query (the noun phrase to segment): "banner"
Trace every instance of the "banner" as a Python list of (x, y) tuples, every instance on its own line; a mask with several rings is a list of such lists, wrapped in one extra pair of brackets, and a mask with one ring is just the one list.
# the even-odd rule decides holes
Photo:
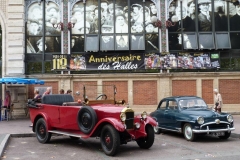
[(145, 70), (152, 69), (211, 69), (220, 68), (219, 53), (207, 53), (203, 52), (191, 53), (180, 52), (180, 53), (130, 53), (109, 54), (105, 53), (100, 54), (98, 53), (76, 54), (71, 55), (67, 54), (53, 54), (53, 70), (68, 70), (72, 71), (91, 70), (140, 70), (147, 69)]

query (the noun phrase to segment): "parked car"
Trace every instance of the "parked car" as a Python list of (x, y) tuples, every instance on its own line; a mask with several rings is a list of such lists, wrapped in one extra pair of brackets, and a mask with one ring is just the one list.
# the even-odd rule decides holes
[(175, 96), (171, 97), (168, 97), (161, 100), (156, 110), (149, 115), (154, 118), (158, 123), (158, 127), (155, 128), (155, 133), (158, 134), (163, 130), (166, 130), (176, 132), (183, 133), (186, 140), (191, 141), (195, 140), (196, 136), (200, 134), (211, 134), (217, 136), (222, 139), (227, 139), (230, 137), (231, 133), (235, 128), (234, 127), (233, 119), (232, 115), (225, 113), (218, 113), (208, 107), (204, 100), (202, 98), (194, 96)]
[[(154, 141), (154, 128), (158, 123), (144, 112), (139, 115), (134, 115), (134, 110), (127, 105), (126, 105), (124, 100), (119, 101), (115, 100), (116, 90), (116, 86), (112, 86), (104, 91), (113, 93), (110, 95), (95, 93), (91, 86), (83, 86), (83, 100), (76, 102), (74, 102), (73, 96), (68, 94), (48, 95), (43, 96), (40, 103), (38, 102), (30, 101), (28, 105), (30, 112), (30, 118), (33, 124), (33, 132), (36, 132), (36, 137), (40, 143), (48, 143), (53, 133), (55, 134), (68, 135), (70, 138), (75, 139), (80, 138), (85, 139), (93, 137), (100, 137), (101, 146), (106, 155), (112, 156), (116, 154), (120, 145), (135, 140), (140, 148), (147, 149), (153, 145)], [(90, 97), (96, 97), (93, 99)]]

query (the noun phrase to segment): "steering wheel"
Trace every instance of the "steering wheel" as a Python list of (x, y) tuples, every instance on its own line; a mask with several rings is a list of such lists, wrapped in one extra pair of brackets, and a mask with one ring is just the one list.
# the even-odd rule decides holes
[(102, 94), (100, 95), (95, 99), (98, 100), (101, 96), (102, 98), (105, 97), (104, 101), (105, 100), (107, 99), (107, 95), (106, 94)]

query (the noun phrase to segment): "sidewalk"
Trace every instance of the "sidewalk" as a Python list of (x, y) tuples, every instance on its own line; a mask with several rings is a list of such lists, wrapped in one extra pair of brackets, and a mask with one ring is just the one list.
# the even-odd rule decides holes
[[(10, 137), (10, 136), (15, 137), (28, 137), (35, 136), (35, 133), (32, 132), (32, 128), (30, 127), (28, 127), (32, 124), (29, 118), (25, 118), (27, 119), (19, 119), (7, 121), (0, 121), (0, 159), (2, 155), (5, 147)], [(240, 138), (240, 115), (233, 115), (234, 119), (234, 125), (235, 129), (232, 133), (231, 136), (233, 138)]]

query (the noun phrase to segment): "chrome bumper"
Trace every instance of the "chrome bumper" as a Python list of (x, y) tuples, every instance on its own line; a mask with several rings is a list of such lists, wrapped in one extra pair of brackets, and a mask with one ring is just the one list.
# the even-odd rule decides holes
[(228, 128), (224, 129), (220, 129), (210, 130), (209, 129), (208, 125), (206, 130), (198, 130), (194, 129), (192, 130), (194, 134), (195, 133), (206, 133), (210, 134), (208, 133), (221, 132), (229, 132), (235, 130), (235, 128), (230, 128), (228, 124)]

